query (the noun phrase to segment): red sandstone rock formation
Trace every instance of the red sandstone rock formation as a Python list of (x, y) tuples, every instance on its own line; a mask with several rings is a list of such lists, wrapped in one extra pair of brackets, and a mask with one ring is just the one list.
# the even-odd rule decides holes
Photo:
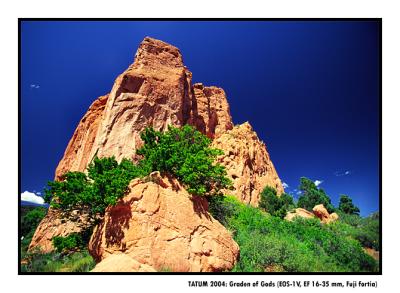
[(67, 171), (83, 171), (94, 156), (105, 157), (115, 156), (119, 162), (123, 157), (134, 159), (136, 150), (142, 145), (140, 134), (146, 127), (151, 126), (158, 130), (166, 130), (169, 125), (181, 126), (187, 124), (193, 125), (205, 134), (212, 138), (221, 133), (232, 128), (232, 123), (227, 100), (223, 90), (215, 87), (205, 87), (200, 84), (191, 85), (192, 73), (184, 66), (181, 53), (177, 48), (164, 42), (146, 37), (140, 45), (135, 56), (135, 62), (117, 78), (110, 93), (106, 97), (102, 97), (89, 108), (88, 112), (79, 124), (56, 170), (56, 179), (60, 178)]
[(237, 197), (240, 201), (257, 206), (260, 198), (261, 191), (267, 186), (275, 187), (279, 196), (284, 190), (282, 184), (267, 151), (264, 143), (260, 141), (257, 135), (253, 130), (250, 124), (247, 122), (241, 125), (236, 126), (231, 130), (225, 132), (213, 141), (212, 146), (223, 150), (225, 154), (218, 159), (221, 164), (225, 166), (228, 174), (233, 179), (234, 191), (226, 191), (227, 194), (231, 193)]
[(153, 172), (148, 179), (134, 179), (130, 185), (130, 192), (114, 206), (107, 208), (104, 220), (97, 227), (93, 233), (89, 246), (89, 251), (100, 264), (106, 261), (112, 255), (123, 253), (139, 263), (157, 270), (168, 269), (174, 271), (222, 271), (232, 269), (239, 253), (239, 248), (226, 229), (208, 213), (208, 203), (206, 198), (199, 196), (192, 196), (174, 179), (160, 176), (158, 172)]
[[(140, 134), (144, 128), (151, 126), (158, 130), (165, 130), (170, 125), (181, 126), (189, 123), (214, 140), (213, 146), (222, 149), (225, 155), (220, 158), (221, 163), (227, 167), (228, 174), (232, 177), (235, 189), (232, 193), (245, 202), (257, 205), (260, 191), (267, 185), (274, 187), (281, 193), (283, 188), (264, 144), (259, 140), (249, 124), (233, 128), (228, 102), (224, 90), (216, 87), (207, 87), (199, 83), (192, 85), (192, 74), (184, 65), (180, 50), (167, 43), (146, 37), (140, 45), (136, 53), (134, 63), (117, 78), (110, 93), (96, 100), (79, 123), (56, 170), (55, 179), (60, 180), (66, 171), (84, 171), (95, 155), (102, 157), (115, 156), (118, 161), (124, 158), (135, 159), (135, 150), (142, 145)], [(62, 215), (51, 209), (49, 213), (43, 220), (36, 231), (30, 246), (31, 250), (41, 245), (46, 252), (52, 250), (51, 237), (78, 231), (80, 227), (62, 225), (58, 221)]]

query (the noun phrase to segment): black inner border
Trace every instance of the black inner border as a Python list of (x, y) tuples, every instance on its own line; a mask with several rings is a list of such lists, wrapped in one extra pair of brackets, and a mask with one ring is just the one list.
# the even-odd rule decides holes
[[(172, 275), (382, 275), (382, 18), (18, 18), (18, 208), (18, 275), (161, 275), (165, 274)], [(21, 243), (19, 238), (21, 225), (21, 201), (20, 197), (21, 191), (21, 90), (21, 24), (28, 21), (119, 21), (123, 22), (132, 21), (217, 21), (221, 22), (228, 21), (233, 21), (237, 22), (244, 21), (256, 21), (254, 22), (277, 21), (312, 22), (314, 21), (327, 22), (337, 21), (336, 22), (350, 21), (355, 22), (377, 22), (379, 26), (378, 46), (379, 56), (379, 152), (379, 207), (380, 249), (379, 272), (359, 272), (355, 273), (351, 272), (293, 272), (289, 273), (285, 272), (193, 272), (94, 272), (90, 273), (86, 272), (21, 272), (20, 259), (21, 261)]]

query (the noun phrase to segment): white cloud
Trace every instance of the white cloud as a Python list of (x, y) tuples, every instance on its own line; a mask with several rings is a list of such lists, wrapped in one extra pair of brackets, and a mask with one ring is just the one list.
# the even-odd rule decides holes
[(284, 189), (288, 188), (289, 186), (287, 183), (283, 182), (282, 181), (282, 185)]
[(334, 172), (334, 175), (338, 177), (343, 176), (351, 175), (352, 173), (352, 171), (348, 170), (344, 171), (345, 172), (341, 171), (338, 171)]
[(32, 84), (30, 84), (30, 88), (33, 89), (39, 89), (40, 87), (40, 85)]
[(314, 183), (316, 187), (317, 185), (317, 187), (324, 182), (322, 181), (324, 180), (319, 181), (321, 180), (315, 180)]
[(23, 191), (25, 192), (21, 193), (21, 200), (37, 204), (44, 204), (44, 199), (41, 197), (33, 193), (28, 191)]
[(298, 195), (303, 194), (301, 193), (303, 192), (299, 191), (295, 193)]

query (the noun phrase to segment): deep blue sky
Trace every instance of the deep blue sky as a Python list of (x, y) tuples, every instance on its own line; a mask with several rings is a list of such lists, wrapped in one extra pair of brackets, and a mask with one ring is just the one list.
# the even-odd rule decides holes
[(320, 185), (337, 205), (339, 194), (348, 194), (361, 209), (362, 216), (379, 209), (379, 45), (379, 24), (375, 22), (328, 21), (220, 22), (24, 22), (21, 27), (21, 191), (42, 191), (47, 181), (53, 179), (55, 169), (79, 121), (95, 98), (109, 92), (117, 76), (131, 64), (138, 45), (146, 35), (171, 43), (181, 49), (186, 66), (193, 72), (193, 81), (225, 88), (235, 124), (249, 121), (267, 147), (280, 178), (290, 186), (285, 190), (295, 195), (301, 175), (324, 182)]

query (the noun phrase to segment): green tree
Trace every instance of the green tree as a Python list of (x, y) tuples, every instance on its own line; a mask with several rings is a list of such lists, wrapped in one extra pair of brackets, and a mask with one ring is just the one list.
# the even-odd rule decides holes
[(272, 215), (277, 217), (284, 218), (289, 208), (294, 205), (292, 197), (288, 194), (284, 193), (279, 196), (278, 197), (277, 192), (273, 187), (266, 186), (262, 192), (260, 198), (259, 207)]
[(302, 194), (299, 198), (297, 205), (299, 207), (312, 211), (313, 207), (319, 204), (323, 204), (330, 214), (335, 210), (333, 206), (329, 197), (322, 188), (318, 188), (313, 181), (305, 177), (301, 177), (299, 189), (302, 193)]
[(146, 174), (154, 171), (158, 171), (171, 174), (184, 184), (189, 193), (200, 195), (215, 195), (220, 193), (221, 189), (228, 188), (231, 186), (231, 180), (226, 177), (226, 171), (224, 167), (218, 163), (214, 163), (217, 156), (223, 154), (222, 150), (210, 148), (211, 140), (195, 129), (190, 126), (186, 125), (180, 128), (169, 126), (168, 131), (164, 133), (155, 130), (151, 128), (147, 128), (142, 132), (141, 137), (144, 142), (144, 146), (136, 152), (143, 157), (139, 164)]
[[(25, 208), (21, 208), (22, 212), (21, 221), (21, 236), (25, 237), (30, 234), (34, 234), (33, 233), (40, 222), (45, 216), (46, 214), (46, 208), (40, 207), (31, 208), (23, 207)], [(26, 211), (27, 209), (27, 212), (23, 212)]]
[(341, 195), (339, 203), (339, 210), (347, 214), (353, 215), (351, 214), (358, 215), (359, 215), (360, 211), (359, 208), (354, 205), (351, 198), (349, 196), (345, 195)]
[(61, 209), (67, 211), (76, 209), (86, 211), (89, 216), (94, 219), (99, 215), (103, 214), (107, 206), (115, 204), (119, 198), (123, 197), (127, 190), (129, 182), (134, 178), (142, 175), (141, 170), (129, 160), (125, 159), (119, 164), (114, 157), (108, 158), (100, 158), (95, 157), (88, 167), (88, 175), (82, 172), (67, 172), (63, 177), (61, 181), (48, 181), (49, 188), (44, 191), (44, 198), (46, 202), (50, 203), (52, 207)]

